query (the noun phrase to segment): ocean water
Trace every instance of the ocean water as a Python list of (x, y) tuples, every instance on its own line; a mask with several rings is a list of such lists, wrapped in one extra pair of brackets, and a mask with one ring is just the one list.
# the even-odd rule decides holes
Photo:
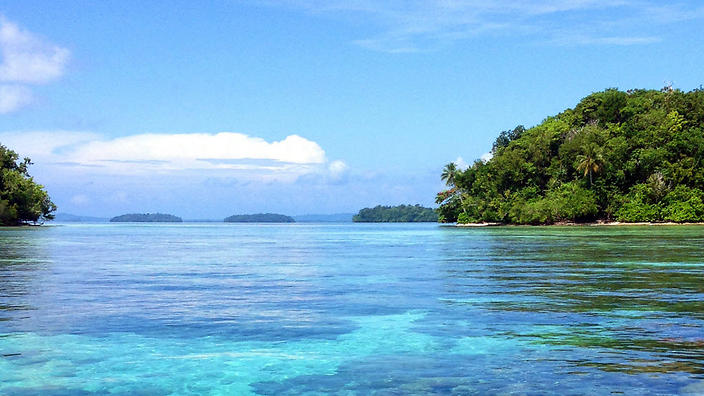
[(525, 395), (704, 394), (704, 227), (521, 227), (461, 229), (430, 224), (76, 224), (0, 230), (0, 395), (117, 395), (220, 394), (308, 395), (505, 394)]

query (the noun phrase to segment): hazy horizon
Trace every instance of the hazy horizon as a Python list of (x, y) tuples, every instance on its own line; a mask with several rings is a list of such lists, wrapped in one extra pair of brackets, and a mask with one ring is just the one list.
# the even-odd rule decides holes
[[(129, 213), (123, 213), (106, 216), (94, 216), (77, 213), (70, 213), (59, 211), (55, 213), (56, 217), (55, 221), (61, 221), (60, 217), (68, 217), (91, 218), (105, 220), (109, 220), (110, 218), (126, 214), (145, 213), (153, 213), (151, 214), (159, 213), (175, 215), (175, 216), (180, 217), (185, 221), (195, 222), (202, 221), (222, 221), (226, 216), (222, 218), (211, 218), (199, 217), (187, 218), (175, 213), (166, 213), (162, 211), (148, 211)], [(297, 214), (277, 213), (296, 218), (319, 217), (350, 216), (350, 222), (352, 217), (357, 212), (344, 212), (340, 213), (307, 213)], [(258, 213), (232, 213), (232, 215), (260, 214), (264, 212)]]

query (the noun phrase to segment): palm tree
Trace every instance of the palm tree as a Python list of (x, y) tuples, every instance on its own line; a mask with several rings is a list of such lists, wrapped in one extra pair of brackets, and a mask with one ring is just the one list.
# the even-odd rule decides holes
[(584, 154), (578, 155), (576, 159), (578, 163), (577, 170), (580, 171), (584, 170), (584, 176), (589, 175), (590, 185), (592, 187), (593, 179), (592, 174), (600, 171), (604, 161), (600, 148), (594, 144), (585, 147)]
[(459, 172), (455, 163), (451, 162), (446, 165), (443, 169), (441, 176), (441, 180), (445, 181), (446, 185), (451, 188), (447, 192), (451, 195), (457, 195), (460, 201), (460, 205), (464, 213), (468, 212), (464, 204), (463, 193), (462, 189), (457, 187), (455, 182), (457, 174)]
[(455, 187), (455, 178), (457, 174), (457, 168), (455, 163), (451, 162), (446, 165), (443, 169), (441, 176), (441, 180), (446, 182), (449, 187)]

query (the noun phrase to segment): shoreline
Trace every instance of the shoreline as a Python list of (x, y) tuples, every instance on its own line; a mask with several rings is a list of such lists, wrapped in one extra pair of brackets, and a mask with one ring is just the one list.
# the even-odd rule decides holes
[(493, 223), (470, 223), (462, 224), (458, 223), (453, 226), (463, 228), (490, 227), (514, 227), (519, 226), (540, 227), (563, 226), (588, 226), (592, 227), (601, 226), (669, 226), (700, 226), (704, 225), (704, 222), (693, 223), (691, 222), (680, 223), (672, 222), (636, 222), (632, 223), (613, 221), (611, 222), (601, 221), (584, 223), (565, 222), (561, 222), (550, 224), (533, 225), (527, 224), (515, 224)]

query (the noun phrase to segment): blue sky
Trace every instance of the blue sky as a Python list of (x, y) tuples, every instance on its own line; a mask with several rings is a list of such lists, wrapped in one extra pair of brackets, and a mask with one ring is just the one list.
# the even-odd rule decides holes
[(189, 218), (219, 218), (235, 213), (270, 211), (292, 214), (350, 212), (378, 204), (420, 203), (430, 205), (441, 184), (438, 176), (443, 165), (461, 157), (468, 163), (488, 152), (497, 133), (520, 124), (530, 126), (570, 106), (589, 93), (610, 87), (659, 89), (668, 83), (688, 91), (704, 84), (704, 3), (696, 1), (603, 0), (495, 1), (428, 0), (420, 1), (322, 0), (206, 1), (5, 1), (0, 4), (0, 142), (34, 159), (33, 173), (47, 188), (62, 212), (107, 216), (136, 211), (167, 211)]

